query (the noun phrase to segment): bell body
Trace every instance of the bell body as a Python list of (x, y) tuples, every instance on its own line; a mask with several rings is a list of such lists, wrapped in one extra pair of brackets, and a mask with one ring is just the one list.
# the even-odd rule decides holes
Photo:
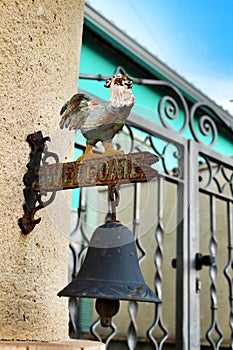
[(98, 227), (93, 234), (87, 253), (85, 260), (76, 278), (61, 291), (58, 294), (58, 296), (94, 298), (101, 299), (124, 300), (130, 300), (160, 303), (161, 301), (145, 283), (139, 266), (134, 238), (130, 230), (121, 224), (111, 222)]

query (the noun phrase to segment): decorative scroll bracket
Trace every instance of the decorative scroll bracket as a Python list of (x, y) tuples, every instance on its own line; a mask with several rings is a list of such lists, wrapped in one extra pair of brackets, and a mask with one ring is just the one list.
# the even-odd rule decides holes
[[(79, 161), (64, 163), (60, 163), (56, 154), (47, 152), (42, 159), (42, 155), (45, 150), (45, 142), (50, 140), (49, 136), (44, 138), (41, 132), (38, 132), (27, 137), (27, 141), (31, 147), (30, 160), (27, 166), (28, 170), (23, 179), (25, 185), (24, 192), (25, 202), (23, 206), (24, 211), (24, 215), (18, 222), (23, 234), (29, 234), (42, 219), (34, 219), (35, 213), (40, 209), (50, 204), (54, 199), (57, 191), (82, 187), (99, 186), (107, 185), (110, 191), (120, 184), (142, 182), (148, 182), (157, 175), (157, 171), (151, 166), (160, 160), (157, 156), (149, 152), (141, 152), (125, 154), (117, 154)], [(57, 162), (53, 164), (47, 164), (44, 160), (51, 155)], [(41, 195), (47, 195), (47, 193), (53, 193), (47, 202), (42, 202)], [(42, 161), (44, 164), (40, 166)]]
[(42, 157), (42, 153), (44, 152), (45, 144), (46, 141), (50, 141), (50, 137), (43, 137), (42, 132), (40, 131), (33, 134), (28, 135), (26, 140), (29, 144), (31, 148), (30, 159), (29, 163), (27, 165), (28, 170), (25, 174), (23, 178), (23, 182), (25, 186), (23, 191), (25, 200), (23, 207), (24, 211), (24, 216), (18, 220), (18, 224), (21, 229), (23, 234), (27, 234), (31, 232), (34, 228), (41, 220), (40, 218), (36, 219), (34, 217), (35, 213), (40, 209), (44, 207), (43, 203), (41, 199), (40, 191), (34, 189), (34, 184), (38, 182), (39, 178), (38, 172), (39, 170)]

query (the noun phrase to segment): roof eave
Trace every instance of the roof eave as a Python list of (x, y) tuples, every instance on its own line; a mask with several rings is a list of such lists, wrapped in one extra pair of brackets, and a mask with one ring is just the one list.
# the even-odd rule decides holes
[(221, 117), (224, 118), (224, 121), (232, 130), (233, 126), (233, 119), (231, 115), (221, 107), (182, 77), (155, 56), (151, 54), (148, 50), (136, 42), (125, 33), (114, 25), (89, 5), (85, 3), (85, 10), (84, 15), (86, 19), (102, 32), (105, 34), (105, 39), (111, 43), (113, 40), (123, 49), (128, 51), (134, 59), (139, 58), (140, 62), (150, 68), (151, 72), (158, 73), (162, 79), (168, 81), (173, 84), (181, 90), (183, 94), (189, 97), (189, 99), (201, 102), (212, 108), (217, 114), (221, 113)]

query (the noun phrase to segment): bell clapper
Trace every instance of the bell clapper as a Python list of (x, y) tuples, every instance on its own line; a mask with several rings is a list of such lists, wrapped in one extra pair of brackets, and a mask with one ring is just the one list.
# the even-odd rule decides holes
[(109, 299), (98, 299), (100, 298), (96, 299), (95, 308), (101, 319), (100, 322), (102, 326), (103, 327), (107, 327), (111, 326), (113, 316), (116, 315), (119, 310), (120, 305), (119, 300)]

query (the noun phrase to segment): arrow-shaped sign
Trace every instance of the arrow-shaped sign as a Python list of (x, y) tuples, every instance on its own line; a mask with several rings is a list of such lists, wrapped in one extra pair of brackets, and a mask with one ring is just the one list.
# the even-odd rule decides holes
[(39, 180), (40, 181), (33, 185), (36, 190), (40, 190), (41, 194), (51, 191), (56, 191), (81, 187), (85, 187), (107, 185), (111, 187), (119, 182), (124, 183), (147, 182), (157, 175), (157, 172), (154, 168), (150, 167), (158, 161), (158, 157), (148, 152), (137, 152), (139, 153), (122, 154), (118, 154), (114, 156), (103, 157), (99, 157), (91, 159), (87, 159), (82, 162), (77, 161), (66, 163), (57, 163), (43, 166), (38, 170)]

